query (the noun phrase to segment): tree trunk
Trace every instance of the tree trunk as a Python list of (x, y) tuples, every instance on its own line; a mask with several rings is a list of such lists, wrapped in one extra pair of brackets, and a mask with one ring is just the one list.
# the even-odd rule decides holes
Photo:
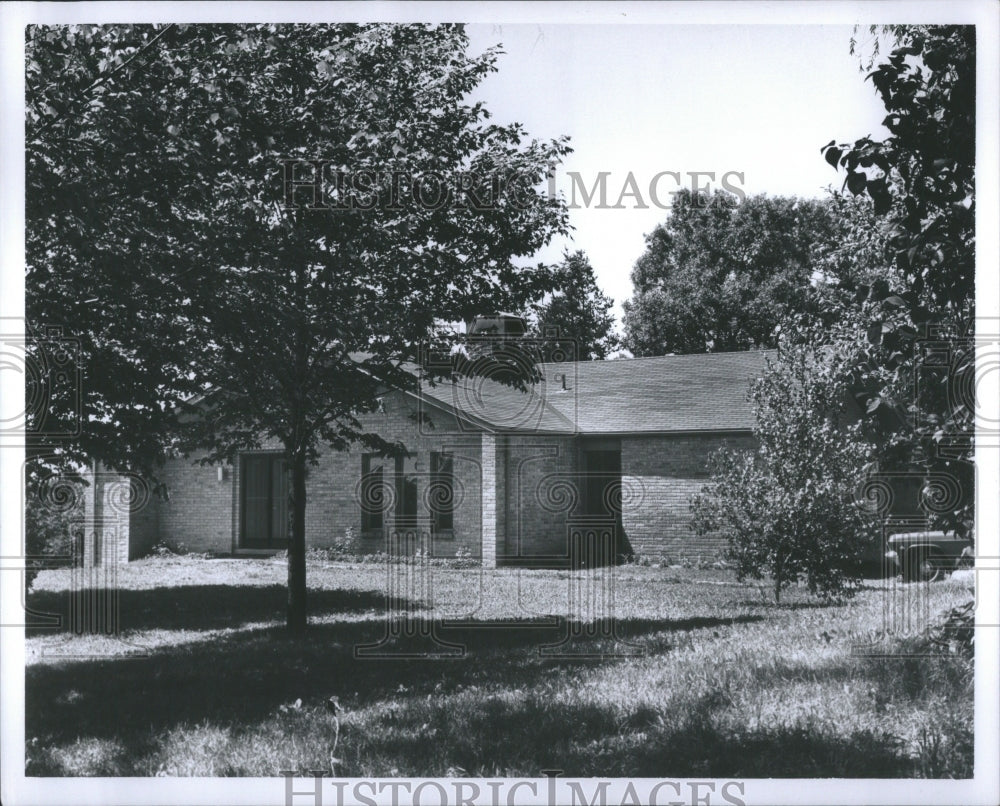
[(306, 480), (306, 462), (304, 453), (298, 451), (292, 455), (289, 505), (291, 526), (288, 545), (288, 588), (287, 629), (291, 635), (304, 635), (307, 626), (305, 540)]

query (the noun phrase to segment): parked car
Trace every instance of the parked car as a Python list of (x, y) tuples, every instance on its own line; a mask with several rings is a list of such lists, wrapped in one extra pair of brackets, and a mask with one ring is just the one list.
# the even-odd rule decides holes
[(971, 539), (958, 537), (954, 532), (934, 531), (919, 531), (894, 534), (887, 539), (886, 557), (903, 576), (906, 581), (931, 581), (941, 578), (964, 562), (972, 563), (973, 544)]

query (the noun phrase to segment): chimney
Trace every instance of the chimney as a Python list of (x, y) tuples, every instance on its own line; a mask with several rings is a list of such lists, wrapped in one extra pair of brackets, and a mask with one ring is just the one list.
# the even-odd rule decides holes
[(475, 316), (465, 322), (469, 357), (474, 359), (488, 355), (506, 346), (519, 341), (527, 331), (527, 325), (523, 317), (508, 313), (496, 313)]

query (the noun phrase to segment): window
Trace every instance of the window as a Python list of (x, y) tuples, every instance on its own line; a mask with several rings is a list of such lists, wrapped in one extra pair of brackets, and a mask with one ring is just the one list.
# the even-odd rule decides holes
[(431, 485), (429, 496), (433, 531), (438, 534), (453, 530), (454, 517), (454, 485), (453, 458), (452, 454), (440, 452), (431, 452)]
[(362, 532), (381, 532), (383, 528), (384, 495), (382, 458), (372, 454), (362, 454), (362, 461), (361, 504), (362, 512)]
[(417, 526), (417, 480), (414, 475), (405, 473), (405, 459), (400, 456), (396, 456), (395, 463), (396, 500), (395, 505), (395, 529), (400, 530), (414, 530)]

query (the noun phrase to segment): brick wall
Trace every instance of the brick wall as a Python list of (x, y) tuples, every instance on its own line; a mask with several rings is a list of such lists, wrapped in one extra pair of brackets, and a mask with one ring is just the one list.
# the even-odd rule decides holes
[[(417, 479), (418, 511), (418, 531), (423, 537), (423, 547), (437, 556), (453, 556), (461, 547), (480, 557), (482, 496), (480, 475), (482, 462), (481, 432), (462, 427), (454, 418), (438, 409), (423, 409), (430, 421), (419, 423), (415, 418), (420, 404), (402, 392), (385, 395), (382, 411), (361, 417), (363, 427), (391, 441), (400, 441), (413, 456), (406, 460), (405, 472)], [(188, 460), (174, 459), (162, 470), (170, 498), (159, 505), (158, 536), (172, 543), (182, 543), (190, 550), (226, 553), (238, 549), (240, 509), (240, 463), (225, 467), (224, 480), (219, 482), (217, 466), (201, 467)], [(317, 465), (308, 467), (307, 487), (306, 540), (308, 546), (327, 547), (340, 544), (359, 554), (387, 550), (386, 534), (362, 535), (360, 487), (363, 449), (356, 446), (349, 452), (323, 451)], [(427, 490), (430, 479), (430, 452), (447, 451), (454, 455), (455, 495), (454, 528), (450, 534), (431, 535)], [(393, 459), (385, 459), (385, 477), (388, 496), (392, 496)], [(391, 505), (383, 518), (388, 532), (395, 528)], [(263, 445), (262, 450), (280, 450), (280, 445), (274, 442)]]
[[(487, 438), (438, 409), (425, 411), (431, 423), (419, 423), (414, 418), (420, 404), (402, 392), (385, 395), (382, 410), (362, 418), (363, 427), (404, 444), (412, 454), (404, 469), (417, 480), (418, 526), (422, 546), (436, 556), (453, 556), (460, 548), (482, 557), (482, 519), (485, 511), (495, 536), (498, 561), (536, 556), (565, 557), (567, 553), (567, 516), (578, 513), (581, 494), (578, 440), (567, 436), (510, 435)], [(750, 435), (658, 435), (621, 438), (624, 533), (636, 554), (710, 559), (724, 547), (720, 536), (697, 538), (691, 529), (690, 497), (707, 481), (707, 455), (722, 446), (751, 447)], [(199, 466), (190, 460), (173, 459), (161, 471), (170, 497), (164, 501), (151, 500), (133, 512), (125, 526), (130, 531), (118, 550), (121, 562), (139, 556), (160, 539), (193, 551), (231, 552), (239, 548), (239, 464), (225, 467), (221, 482), (218, 466)], [(360, 486), (363, 450), (345, 452), (326, 451), (307, 473), (306, 541), (309, 546), (343, 545), (355, 553), (371, 553), (388, 549), (386, 534), (364, 535), (361, 531)], [(455, 493), (453, 532), (432, 536), (427, 496), (431, 451), (448, 451), (454, 455)], [(395, 528), (391, 506), (383, 518), (386, 533)], [(386, 459), (385, 483), (392, 487), (393, 460)], [(272, 443), (263, 449), (279, 449)]]
[(663, 435), (622, 438), (622, 477), (624, 490), (623, 519), (624, 531), (635, 553), (654, 556), (665, 555), (673, 559), (712, 559), (724, 548), (725, 542), (720, 535), (699, 537), (691, 529), (690, 499), (708, 480), (707, 463), (709, 455), (724, 445), (738, 449), (752, 449), (754, 439), (749, 435)]
[(228, 553), (232, 550), (232, 526), (234, 475), (230, 466), (224, 467), (224, 478), (220, 481), (218, 477), (218, 466), (201, 466), (188, 459), (178, 459), (167, 461), (160, 474), (167, 488), (167, 499), (159, 503), (158, 538), (175, 548), (181, 545), (190, 551)]
[[(480, 482), (481, 460), (480, 432), (461, 429), (452, 417), (439, 410), (429, 411), (430, 423), (418, 424), (413, 418), (419, 408), (417, 402), (402, 393), (392, 393), (383, 397), (383, 411), (362, 418), (363, 426), (388, 440), (401, 442), (412, 455), (404, 461), (404, 472), (417, 480), (418, 530), (423, 548), (440, 557), (454, 556), (461, 547), (480, 557), (481, 491)], [(386, 534), (362, 534), (361, 483), (363, 450), (357, 448), (349, 452), (330, 451), (322, 455), (317, 466), (310, 468), (307, 483), (307, 545), (328, 546), (343, 540), (357, 553), (371, 553), (387, 550)], [(434, 451), (452, 452), (454, 477), (453, 529), (450, 534), (432, 534), (428, 490), (432, 478), (430, 454)], [(384, 481), (389, 505), (383, 517), (385, 530), (390, 533), (396, 528), (392, 504), (394, 459), (385, 459)]]
[(567, 517), (573, 510), (578, 497), (576, 493), (576, 440), (572, 437), (536, 435), (512, 435), (507, 437), (504, 454), (506, 517), (501, 537), (498, 533), (498, 544), (503, 546), (502, 556), (507, 560), (535, 556), (565, 557), (567, 553)]
[(123, 564), (148, 552), (157, 536), (157, 502), (147, 481), (135, 475), (121, 475), (98, 466), (96, 472), (90, 468), (84, 474), (88, 484), (85, 493), (84, 537), (82, 563), (86, 567)]
[(136, 477), (131, 480), (133, 496), (129, 509), (129, 536), (127, 554), (127, 559), (131, 560), (148, 554), (159, 537), (159, 499), (153, 492), (151, 483), (146, 479)]
[(498, 463), (498, 449), (496, 435), (484, 433), (481, 436), (481, 508), (482, 516), (481, 539), (481, 555), (484, 567), (495, 568), (497, 564), (498, 528), (497, 510), (503, 506), (498, 500), (498, 491), (497, 487), (498, 465), (502, 468), (502, 460)]

